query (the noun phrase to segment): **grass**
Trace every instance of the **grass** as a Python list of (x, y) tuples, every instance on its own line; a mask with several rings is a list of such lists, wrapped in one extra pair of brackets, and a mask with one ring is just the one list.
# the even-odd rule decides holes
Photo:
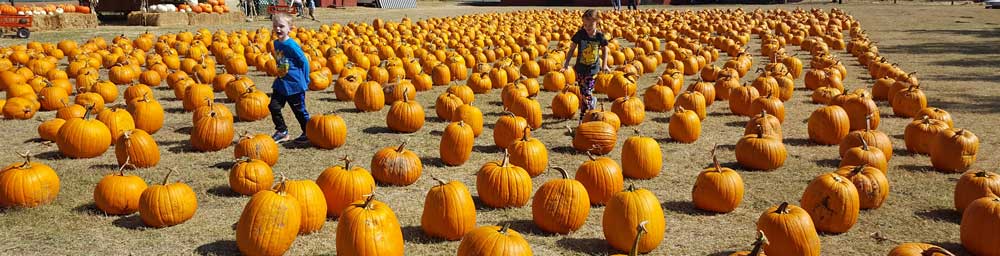
[[(0, 254), (22, 255), (45, 254), (186, 254), (226, 255), (236, 253), (234, 225), (249, 197), (234, 196), (227, 188), (227, 171), (232, 158), (232, 148), (212, 153), (194, 153), (187, 141), (190, 116), (186, 113), (168, 113), (164, 129), (154, 135), (162, 150), (160, 167), (136, 171), (149, 182), (158, 182), (170, 167), (178, 170), (172, 179), (187, 183), (198, 193), (199, 207), (193, 219), (181, 225), (160, 229), (147, 229), (136, 216), (106, 216), (96, 211), (91, 201), (94, 186), (116, 161), (111, 151), (98, 158), (73, 160), (62, 158), (54, 144), (35, 143), (37, 120), (0, 121), (6, 144), (0, 163), (16, 163), (15, 151), (32, 150), (40, 160), (56, 169), (62, 181), (60, 196), (53, 204), (33, 209), (0, 209)], [(660, 176), (650, 180), (626, 180), (651, 191), (661, 200), (666, 216), (667, 229), (663, 242), (652, 255), (724, 255), (735, 250), (748, 250), (754, 237), (755, 221), (765, 208), (787, 201), (796, 205), (806, 184), (818, 174), (833, 171), (839, 160), (836, 146), (817, 146), (807, 141), (805, 120), (816, 106), (808, 103), (808, 91), (797, 90), (786, 106), (787, 120), (783, 128), (790, 158), (781, 169), (771, 172), (743, 171), (736, 166), (732, 150), (742, 131), (743, 118), (729, 115), (726, 101), (709, 106), (701, 139), (690, 145), (667, 141), (665, 113), (649, 113), (639, 129), (661, 141), (665, 164)], [(996, 156), (998, 131), (994, 129), (1000, 119), (1000, 78), (996, 74), (996, 59), (1000, 58), (999, 16), (978, 6), (935, 6), (910, 3), (898, 5), (859, 3), (840, 5), (807, 3), (781, 6), (746, 6), (742, 8), (842, 8), (859, 19), (888, 59), (919, 74), (931, 104), (952, 112), (958, 126), (975, 132), (982, 142), (976, 168), (993, 169), (1000, 161)], [(323, 169), (339, 163), (332, 160), (348, 154), (365, 168), (376, 150), (409, 139), (408, 147), (424, 158), (425, 176), (408, 187), (378, 187), (379, 198), (393, 208), (402, 225), (408, 255), (454, 254), (459, 243), (426, 238), (419, 229), (424, 194), (434, 183), (428, 175), (462, 181), (475, 193), (475, 171), (485, 162), (498, 159), (501, 154), (491, 147), (491, 128), (476, 139), (476, 149), (468, 163), (459, 167), (442, 167), (438, 158), (439, 133), (446, 125), (433, 114), (434, 99), (446, 88), (438, 87), (417, 96), (429, 119), (419, 132), (405, 135), (386, 132), (384, 119), (388, 108), (376, 113), (339, 112), (348, 124), (348, 144), (336, 150), (322, 150), (290, 144), (281, 148), (281, 157), (274, 169), (294, 179), (315, 179)], [(882, 209), (863, 211), (858, 222), (848, 233), (821, 236), (824, 255), (884, 255), (899, 242), (925, 242), (939, 245), (959, 254), (968, 254), (959, 246), (959, 216), (952, 208), (952, 192), (958, 175), (933, 172), (928, 157), (904, 153), (901, 133), (909, 120), (890, 116), (892, 110), (880, 102), (883, 117), (880, 129), (891, 137), (897, 153), (890, 164), (889, 176), (892, 192)], [(480, 225), (507, 223), (526, 236), (536, 255), (601, 255), (617, 253), (606, 244), (601, 229), (602, 207), (593, 207), (584, 228), (569, 235), (544, 234), (531, 223), (530, 207), (511, 209), (479, 209), (477, 219)], [(730, 214), (708, 214), (692, 208), (690, 192), (697, 173), (711, 162), (707, 153), (714, 144), (722, 145), (718, 156), (725, 165), (738, 168), (747, 186), (743, 204)], [(360, 8), (318, 11), (323, 22), (371, 21), (375, 17), (390, 20), (518, 10), (523, 7), (472, 7), (446, 3), (421, 2), (425, 7), (415, 10), (379, 10)], [(562, 126), (575, 122), (546, 120), (547, 125), (532, 134), (547, 144), (551, 164), (568, 168), (571, 172), (587, 157), (566, 148), (572, 145)], [(337, 221), (331, 218), (320, 232), (297, 238), (288, 255), (335, 254), (334, 235)], [(77, 31), (39, 32), (31, 40), (54, 41), (65, 39), (84, 40), (92, 36), (136, 35), (146, 28), (110, 26), (87, 32)], [(354, 108), (350, 102), (332, 101), (332, 92), (308, 93), (308, 107), (313, 114)], [(850, 72), (844, 84), (853, 89), (873, 83), (849, 54), (839, 54)], [(500, 113), (498, 90), (488, 95), (478, 95), (474, 105), (483, 110), (488, 128)], [(271, 133), (270, 121), (236, 122), (236, 132)], [(208, 27), (228, 30), (269, 26), (268, 20), (249, 23)], [(164, 100), (173, 96), (169, 90), (154, 90), (166, 109), (179, 108), (181, 102)], [(535, 189), (559, 174), (549, 171), (534, 179)], [(654, 82), (651, 74), (640, 78), (640, 92)], [(270, 78), (253, 76), (259, 88), (267, 90)], [(153, 33), (174, 32), (190, 28), (148, 28)], [(732, 6), (683, 6), (675, 9), (736, 8)], [(554, 94), (543, 92), (538, 100), (547, 107)], [(299, 20), (299, 26), (318, 27), (318, 22)], [(759, 39), (750, 42), (752, 53), (758, 53)], [(25, 41), (2, 39), (0, 44), (8, 45)], [(608, 156), (620, 160), (620, 146)], [(290, 123), (293, 137), (299, 133), (298, 127)], [(621, 132), (619, 143), (633, 133)], [(51, 112), (38, 114), (44, 119), (55, 116)], [(292, 114), (287, 107), (283, 112), (289, 122)], [(758, 67), (765, 59), (755, 58)]]

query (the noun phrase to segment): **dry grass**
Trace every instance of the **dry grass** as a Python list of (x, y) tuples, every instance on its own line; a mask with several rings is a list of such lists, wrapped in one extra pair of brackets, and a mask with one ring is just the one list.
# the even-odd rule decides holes
[[(200, 206), (192, 221), (165, 229), (145, 229), (136, 215), (117, 217), (97, 213), (92, 203), (93, 186), (115, 163), (113, 152), (93, 159), (72, 160), (61, 157), (55, 146), (35, 142), (37, 121), (0, 121), (7, 147), (0, 156), (0, 164), (17, 162), (14, 151), (30, 150), (59, 172), (63, 188), (54, 204), (34, 209), (0, 209), (0, 254), (231, 254), (236, 253), (234, 225), (248, 197), (233, 196), (226, 186), (232, 149), (209, 153), (192, 153), (188, 141), (189, 114), (179, 111), (181, 105), (168, 90), (155, 90), (168, 112), (165, 128), (155, 135), (163, 156), (160, 167), (137, 172), (149, 182), (158, 182), (168, 166), (180, 170), (173, 176), (195, 188)], [(707, 153), (712, 145), (721, 144), (720, 161), (735, 167), (732, 149), (742, 131), (743, 118), (728, 115), (727, 103), (721, 101), (709, 107), (710, 117), (703, 122), (703, 137), (691, 145), (667, 142), (665, 114), (650, 113), (639, 128), (660, 141), (665, 153), (665, 167), (657, 179), (626, 181), (654, 191), (666, 212), (667, 233), (654, 255), (724, 255), (736, 249), (747, 249), (754, 235), (755, 221), (763, 210), (782, 201), (797, 202), (808, 181), (820, 173), (832, 171), (839, 161), (836, 146), (816, 146), (807, 141), (804, 121), (816, 106), (808, 103), (808, 91), (797, 90), (793, 99), (786, 103), (787, 117), (784, 134), (790, 156), (784, 167), (772, 172), (741, 171), (748, 189), (742, 205), (734, 212), (720, 216), (693, 210), (689, 193), (697, 174), (709, 161)], [(844, 5), (810, 4), (758, 7), (767, 8), (843, 8), (859, 19), (888, 58), (907, 70), (919, 72), (931, 104), (952, 112), (957, 126), (973, 130), (982, 141), (977, 168), (994, 169), (998, 163), (997, 126), (1000, 122), (1000, 75), (996, 74), (1000, 61), (1000, 16), (979, 6), (895, 5), (861, 3)], [(428, 122), (417, 134), (404, 135), (388, 133), (384, 120), (387, 109), (377, 113), (354, 113), (352, 103), (334, 101), (332, 92), (308, 93), (309, 109), (313, 114), (338, 110), (348, 122), (348, 145), (336, 150), (321, 150), (289, 144), (283, 148), (275, 170), (296, 179), (315, 179), (324, 168), (336, 164), (332, 159), (348, 154), (365, 167), (376, 150), (410, 139), (410, 148), (423, 157), (425, 177), (409, 187), (379, 187), (380, 198), (392, 207), (402, 223), (407, 252), (412, 255), (453, 254), (459, 243), (428, 239), (419, 229), (423, 195), (433, 183), (427, 175), (460, 180), (474, 190), (474, 173), (481, 164), (500, 157), (492, 145), (490, 128), (478, 138), (471, 160), (462, 167), (441, 167), (437, 152), (439, 135), (446, 125), (433, 115), (434, 98), (445, 89), (440, 87), (419, 94), (417, 99), (428, 112)], [(880, 129), (890, 135), (897, 150), (888, 174), (893, 187), (887, 203), (881, 209), (864, 211), (852, 231), (840, 235), (822, 235), (824, 255), (883, 255), (899, 242), (932, 242), (960, 254), (965, 254), (959, 243), (959, 216), (952, 208), (952, 191), (958, 174), (942, 174), (930, 170), (928, 157), (911, 155), (902, 150), (902, 130), (909, 120), (887, 116), (892, 110), (881, 103), (884, 119)], [(601, 230), (602, 208), (592, 207), (588, 221), (581, 231), (566, 236), (543, 234), (531, 223), (530, 207), (502, 210), (478, 209), (479, 225), (509, 222), (531, 242), (535, 255), (603, 254), (616, 253), (605, 244)], [(369, 21), (375, 17), (390, 20), (471, 13), (509, 11), (523, 8), (481, 8), (442, 3), (420, 2), (435, 8), (378, 11), (370, 9), (320, 10), (320, 19), (328, 22)], [(575, 168), (586, 158), (572, 150), (562, 122), (548, 119), (543, 129), (533, 133), (549, 147), (551, 165)], [(289, 255), (335, 254), (334, 235), (337, 220), (329, 220), (320, 233), (298, 237)], [(49, 41), (142, 33), (142, 28), (109, 26), (90, 33), (67, 31), (34, 34), (32, 39)], [(483, 110), (488, 129), (500, 112), (498, 92), (479, 96), (474, 104)], [(840, 53), (850, 72), (844, 84), (852, 88), (873, 83), (846, 53)], [(237, 131), (271, 133), (270, 121), (236, 123)], [(208, 27), (226, 29), (268, 27), (268, 20), (250, 23)], [(534, 180), (535, 188), (558, 175), (548, 171)], [(154, 33), (173, 32), (190, 28), (149, 28)], [(269, 78), (254, 76), (259, 88), (268, 88)], [(653, 82), (649, 74), (640, 80), (640, 91)], [(553, 93), (542, 93), (539, 101), (548, 106)], [(300, 21), (299, 26), (317, 27), (318, 22)], [(735, 8), (731, 6), (696, 6), (683, 8)], [(620, 148), (608, 155), (619, 160)], [(286, 120), (292, 120), (290, 109), (284, 109)], [(23, 43), (3, 38), (2, 44)], [(40, 113), (42, 118), (51, 118), (54, 113)], [(621, 132), (619, 142), (632, 134)], [(754, 54), (760, 42), (752, 40)], [(291, 124), (293, 136), (300, 132)]]

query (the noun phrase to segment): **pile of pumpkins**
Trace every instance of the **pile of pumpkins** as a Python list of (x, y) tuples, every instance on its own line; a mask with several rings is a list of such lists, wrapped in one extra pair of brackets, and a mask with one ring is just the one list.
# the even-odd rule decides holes
[[(878, 131), (879, 115), (876, 100), (889, 99), (896, 115), (918, 118), (905, 130), (908, 151), (930, 154), (933, 167), (950, 172), (967, 170), (974, 160), (978, 141), (970, 131), (953, 128), (947, 111), (927, 107), (916, 78), (884, 60), (853, 17), (841, 11), (735, 10), (603, 12), (602, 30), (610, 41), (608, 63), (615, 69), (596, 74), (594, 93), (606, 95), (612, 105), (577, 114), (585, 98), (573, 70), (560, 67), (570, 57), (569, 40), (580, 24), (581, 11), (548, 10), (485, 14), (415, 21), (333, 24), (314, 29), (298, 28), (290, 33), (309, 58), (312, 91), (333, 90), (337, 101), (350, 101), (361, 112), (376, 112), (389, 105), (385, 126), (398, 133), (415, 133), (424, 126), (425, 108), (411, 98), (436, 86), (448, 86), (433, 105), (437, 118), (450, 122), (441, 135), (439, 153), (444, 165), (459, 166), (467, 164), (475, 140), (484, 130), (483, 112), (470, 104), (497, 89), (505, 110), (493, 127), (493, 144), (506, 152), (501, 159), (483, 164), (477, 172), (476, 190), (484, 205), (494, 208), (519, 208), (531, 202), (533, 222), (544, 232), (567, 234), (583, 227), (591, 205), (605, 206), (602, 232), (615, 250), (649, 253), (664, 239), (665, 221), (659, 200), (648, 190), (624, 185), (624, 178), (650, 179), (658, 176), (663, 165), (660, 144), (637, 130), (622, 143), (621, 164), (605, 156), (616, 148), (619, 129), (644, 123), (646, 111), (670, 112), (668, 135), (675, 141), (688, 144), (698, 140), (708, 105), (728, 100), (731, 113), (750, 118), (735, 150), (738, 163), (747, 169), (775, 170), (787, 159), (781, 126), (785, 119), (783, 102), (791, 99), (796, 79), (803, 77), (815, 103), (824, 104), (809, 117), (809, 138), (817, 144), (840, 145), (841, 168), (817, 177), (805, 188), (800, 207), (786, 203), (764, 211), (757, 223), (759, 238), (751, 255), (820, 255), (817, 232), (842, 233), (854, 226), (860, 209), (878, 208), (888, 197), (887, 165), (893, 150), (886, 134)], [(263, 28), (252, 31), (191, 31), (159, 35), (144, 33), (137, 37), (93, 38), (81, 44), (67, 40), (55, 44), (36, 42), (0, 49), (0, 88), (7, 92), (2, 115), (9, 119), (31, 119), (37, 111), (56, 111), (56, 117), (37, 126), (40, 138), (56, 142), (61, 153), (74, 159), (100, 156), (113, 146), (120, 169), (99, 182), (93, 195), (99, 209), (109, 214), (138, 214), (151, 228), (178, 225), (190, 219), (198, 207), (194, 191), (184, 183), (169, 183), (169, 173), (161, 185), (148, 186), (142, 178), (124, 173), (126, 169), (156, 167), (161, 157), (153, 135), (163, 127), (165, 112), (151, 89), (167, 85), (191, 117), (190, 146), (201, 152), (221, 151), (233, 145), (235, 161), (228, 182), (233, 192), (251, 196), (237, 225), (237, 245), (245, 253), (284, 254), (298, 235), (320, 231), (328, 216), (338, 216), (337, 254), (402, 254), (404, 245), (399, 221), (389, 206), (375, 198), (376, 183), (408, 187), (423, 175), (419, 153), (408, 150), (405, 143), (375, 151), (368, 171), (349, 162), (325, 169), (315, 181), (276, 178), (271, 168), (278, 160), (278, 146), (267, 134), (234, 134), (233, 120), (256, 121), (268, 117), (269, 96), (258, 90), (247, 75), (279, 75), (270, 30)], [(475, 206), (465, 183), (435, 179), (439, 183), (428, 191), (420, 226), (430, 237), (460, 241), (459, 255), (531, 252), (527, 241), (508, 226), (475, 227)], [(962, 243), (972, 252), (986, 252), (1000, 237), (966, 237), (985, 228), (1000, 229), (1000, 217), (988, 210), (1000, 206), (1000, 199), (985, 196), (1000, 191), (996, 174), (972, 170), (960, 179), (955, 198), (963, 197)], [(566, 169), (549, 166), (546, 145), (530, 133), (543, 125), (542, 105), (535, 97), (541, 93), (557, 94), (549, 104), (555, 118), (570, 119), (582, 115), (582, 123), (570, 129), (573, 148), (587, 156), (571, 179)], [(743, 180), (735, 170), (721, 167), (712, 152), (714, 166), (699, 173), (691, 196), (697, 209), (721, 213), (737, 210), (743, 198)], [(26, 159), (0, 171), (0, 186), (31, 187), (38, 198), (2, 194), (0, 206), (31, 207), (50, 202), (58, 192), (58, 178), (50, 167)], [(346, 122), (335, 113), (312, 117), (305, 131), (311, 146), (334, 150), (347, 142)], [(845, 68), (832, 52), (847, 50), (878, 79), (872, 91), (844, 89)], [(749, 83), (740, 83), (755, 61), (747, 46), (753, 34), (761, 38), (761, 54), (770, 60)], [(663, 65), (667, 68), (639, 96), (637, 79)], [(552, 168), (563, 176), (548, 181), (532, 194), (532, 179)], [(790, 43), (813, 55), (807, 72), (801, 60), (785, 50)], [(828, 199), (846, 206), (826, 213), (814, 210)], [(214, 102), (218, 92), (235, 106), (235, 114), (224, 104)], [(845, 44), (842, 30), (849, 30), (851, 41)], [(685, 88), (685, 75), (698, 77)], [(22, 171), (41, 178), (18, 178)], [(183, 202), (183, 208), (164, 205), (169, 202)], [(712, 65), (726, 56), (722, 66)]]

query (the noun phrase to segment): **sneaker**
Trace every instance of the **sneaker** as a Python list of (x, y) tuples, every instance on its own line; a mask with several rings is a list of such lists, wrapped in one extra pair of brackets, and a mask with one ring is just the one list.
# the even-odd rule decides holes
[(306, 135), (304, 134), (303, 134), (298, 137), (294, 139), (294, 142), (299, 143), (305, 143), (309, 141)]
[(277, 143), (283, 142), (288, 140), (289, 138), (288, 132), (286, 131), (277, 131), (272, 135), (272, 139)]

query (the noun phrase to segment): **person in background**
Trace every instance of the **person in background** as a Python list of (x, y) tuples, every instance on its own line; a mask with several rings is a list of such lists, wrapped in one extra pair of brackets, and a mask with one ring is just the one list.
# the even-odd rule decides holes
[(611, 70), (604, 60), (608, 59), (608, 41), (603, 33), (597, 29), (600, 19), (596, 10), (587, 9), (582, 16), (583, 25), (573, 36), (569, 51), (561, 71), (565, 71), (574, 55), (577, 56), (576, 63), (573, 67), (577, 75), (577, 83), (580, 88), (582, 97), (580, 107), (580, 121), (581, 123), (587, 111), (594, 109), (596, 105), (596, 98), (593, 94), (595, 78), (598, 72), (602, 70), (607, 71)]
[(621, 8), (621, 0), (611, 0), (613, 6), (615, 11), (619, 11)]
[[(310, 18), (311, 19), (315, 21), (316, 19), (314, 15), (315, 7), (315, 0), (299, 0), (301, 1), (305, 1), (304, 4), (305, 7), (308, 8), (308, 14)], [(300, 18), (304, 17), (304, 13), (302, 12), (300, 7), (300, 11), (298, 17)]]
[(280, 72), (272, 85), (271, 101), (268, 107), (276, 130), (272, 137), (277, 142), (282, 142), (289, 139), (288, 130), (282, 115), (282, 110), (286, 102), (290, 105), (302, 131), (301, 135), (294, 140), (298, 142), (306, 142), (305, 128), (310, 117), (306, 107), (305, 96), (310, 80), (309, 76), (310, 72), (309, 62), (302, 49), (296, 41), (289, 37), (289, 33), (293, 28), (291, 16), (283, 13), (274, 15), (273, 22), (273, 32), (278, 37), (273, 42), (275, 58)]
[(638, 2), (641, 0), (628, 0), (627, 7), (630, 10), (638, 10)]

